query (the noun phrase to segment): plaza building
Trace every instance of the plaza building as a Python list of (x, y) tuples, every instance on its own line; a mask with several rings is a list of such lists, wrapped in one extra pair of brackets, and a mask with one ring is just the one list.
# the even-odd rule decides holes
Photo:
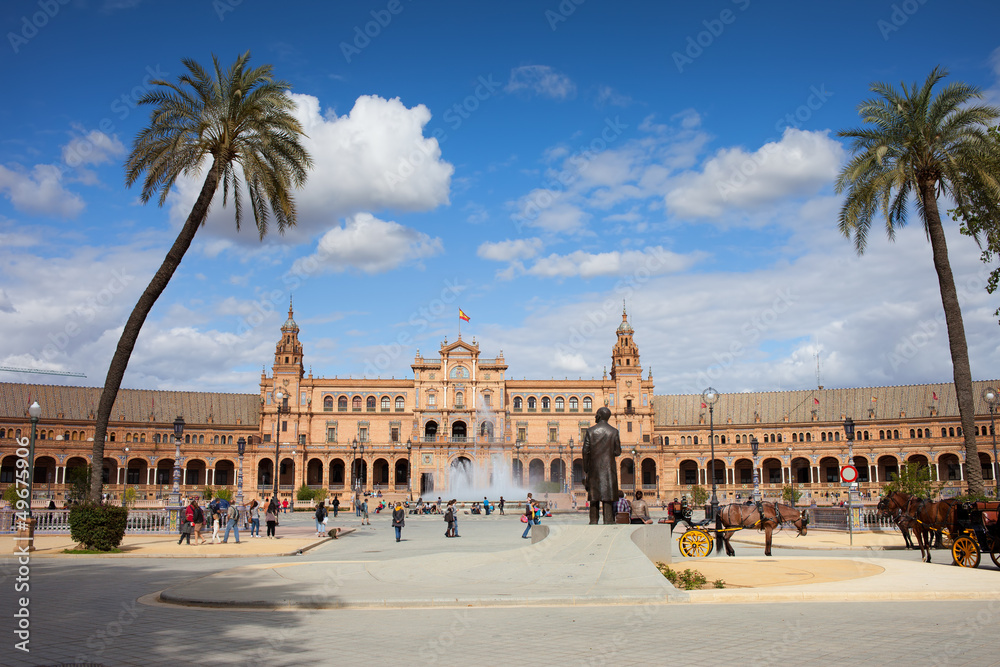
[[(325, 378), (306, 373), (300, 331), (290, 307), (269, 371), (262, 371), (257, 394), (121, 389), (110, 420), (102, 469), (107, 491), (117, 497), (128, 485), (136, 488), (140, 504), (156, 505), (169, 498), (175, 461), (174, 419), (185, 419), (179, 459), (183, 495), (197, 494), (204, 486), (235, 488), (242, 464), (244, 497), (268, 498), (274, 491), (290, 500), (301, 485), (327, 489), (331, 496), (367, 491), (393, 498), (462, 496), (478, 501), (486, 488), (494, 502), (499, 494), (516, 499), (528, 488), (548, 494), (563, 507), (585, 502), (581, 450), (583, 435), (601, 406), (611, 409), (611, 424), (620, 430), (619, 484), (626, 491), (641, 489), (657, 503), (690, 493), (694, 484), (710, 489), (714, 477), (722, 503), (746, 498), (752, 489), (751, 439), (759, 441), (759, 477), (765, 497), (778, 497), (789, 484), (804, 495), (802, 502), (832, 503), (847, 496), (839, 480), (841, 467), (849, 462), (857, 468), (861, 491), (872, 496), (905, 464), (926, 464), (957, 494), (968, 471), (954, 386), (949, 383), (902, 386), (721, 394), (710, 412), (701, 395), (655, 395), (652, 372), (643, 373), (635, 332), (623, 310), (607, 368), (600, 379), (511, 379), (502, 351), (485, 358), (476, 340), (444, 340), (432, 357), (414, 354), (411, 378)], [(41, 406), (33, 486), (38, 503), (63, 499), (74, 470), (90, 464), (99, 388), (0, 383), (0, 488), (13, 482), (16, 464), (15, 439), (29, 435), (28, 405), (37, 399)], [(989, 488), (994, 479), (992, 423), (983, 390), (996, 382), (974, 382), (980, 466)], [(857, 426), (851, 462), (843, 426), (849, 416)], [(248, 443), (243, 458), (237, 452), (241, 437)]]

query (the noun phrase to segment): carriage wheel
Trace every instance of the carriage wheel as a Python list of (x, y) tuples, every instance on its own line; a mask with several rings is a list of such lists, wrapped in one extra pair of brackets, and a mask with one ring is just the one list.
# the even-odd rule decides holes
[(991, 552), (990, 551), (991, 558), (996, 566), (1000, 569), (1000, 541), (994, 541)]
[(697, 529), (685, 531), (679, 539), (679, 547), (682, 554), (688, 557), (706, 557), (711, 553), (712, 540), (709, 534), (705, 531)]
[(955, 564), (960, 566), (973, 568), (978, 567), (980, 560), (980, 550), (976, 541), (968, 536), (961, 536), (956, 539), (952, 547), (952, 552)]

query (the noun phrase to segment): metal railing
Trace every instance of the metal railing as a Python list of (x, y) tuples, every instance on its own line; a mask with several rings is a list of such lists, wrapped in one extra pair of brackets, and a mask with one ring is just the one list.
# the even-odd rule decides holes
[[(162, 509), (132, 509), (128, 512), (125, 534), (177, 533), (177, 524), (176, 509)], [(36, 520), (35, 533), (64, 533), (69, 532), (69, 509), (57, 509), (55, 510), (33, 510), (32, 515)], [(11, 534), (17, 532), (18, 514), (10, 509), (0, 510), (0, 534)], [(174, 525), (171, 529), (171, 510), (175, 513)]]

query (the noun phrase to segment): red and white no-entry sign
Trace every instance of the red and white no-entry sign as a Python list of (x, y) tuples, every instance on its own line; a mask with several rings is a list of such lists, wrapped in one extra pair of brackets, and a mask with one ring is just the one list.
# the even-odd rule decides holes
[(858, 470), (852, 465), (846, 465), (841, 467), (841, 477), (843, 482), (848, 483), (856, 482), (858, 478)]

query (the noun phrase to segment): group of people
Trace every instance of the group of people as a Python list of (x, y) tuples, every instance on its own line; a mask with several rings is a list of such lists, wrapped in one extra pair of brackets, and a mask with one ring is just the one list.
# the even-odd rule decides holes
[[(241, 522), (245, 530), (249, 526), (250, 537), (260, 538), (260, 524), (261, 504), (255, 499), (251, 500), (250, 504), (242, 508), (233, 503), (216, 499), (203, 508), (199, 504), (198, 498), (192, 498), (181, 514), (180, 537), (177, 544), (185, 543), (191, 546), (191, 537), (195, 538), (195, 545), (207, 544), (208, 540), (202, 534), (208, 525), (212, 528), (212, 543), (227, 543), (232, 531), (237, 545), (241, 542), (239, 532)], [(273, 496), (267, 503), (264, 513), (264, 518), (267, 528), (267, 535), (269, 539), (276, 537), (275, 531), (282, 506)], [(224, 525), (226, 531), (219, 537)]]

